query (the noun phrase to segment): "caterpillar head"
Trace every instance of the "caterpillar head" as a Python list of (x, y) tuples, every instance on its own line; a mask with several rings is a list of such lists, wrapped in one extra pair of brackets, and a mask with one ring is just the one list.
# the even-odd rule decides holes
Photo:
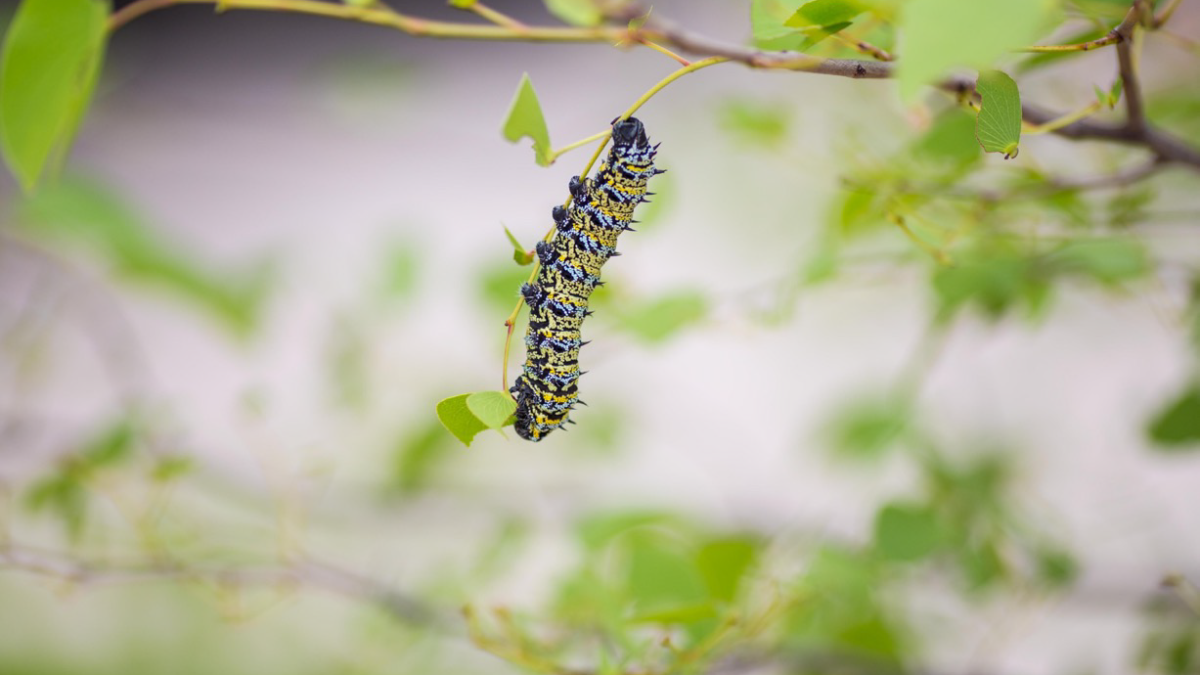
[(639, 146), (644, 146), (648, 145), (648, 140), (646, 136), (644, 126), (638, 119), (631, 117), (624, 120), (616, 120), (613, 125), (612, 132), (612, 138), (614, 146), (618, 147)]

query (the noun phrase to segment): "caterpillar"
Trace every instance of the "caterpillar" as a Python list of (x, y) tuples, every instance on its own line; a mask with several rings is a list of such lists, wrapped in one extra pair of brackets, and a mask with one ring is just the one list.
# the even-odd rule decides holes
[(581, 340), (582, 321), (592, 313), (587, 307), (592, 290), (601, 285), (600, 269), (608, 259), (620, 254), (615, 250), (619, 234), (630, 230), (635, 207), (646, 199), (647, 179), (665, 170), (653, 168), (658, 145), (650, 146), (643, 124), (633, 117), (613, 121), (610, 152), (594, 178), (573, 177), (569, 183), (570, 207), (555, 206), (551, 213), (556, 230), (552, 239), (538, 243), (536, 251), (540, 266), (535, 282), (522, 285), (521, 293), (531, 312), (525, 339), (526, 361), (511, 390), (517, 403), (514, 428), (519, 437), (535, 442), (569, 422), (569, 412), (579, 403), (577, 381), (583, 373), (578, 366), (579, 349), (587, 343)]

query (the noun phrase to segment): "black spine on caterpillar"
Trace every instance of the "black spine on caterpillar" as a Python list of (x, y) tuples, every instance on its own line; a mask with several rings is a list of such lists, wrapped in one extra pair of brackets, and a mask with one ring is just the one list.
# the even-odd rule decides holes
[(520, 290), (531, 311), (526, 338), (526, 362), (511, 391), (516, 400), (515, 431), (523, 439), (537, 441), (569, 422), (568, 413), (579, 403), (577, 381), (581, 373), (578, 363), (583, 318), (591, 314), (587, 306), (592, 291), (600, 284), (601, 266), (614, 255), (618, 236), (630, 228), (634, 208), (645, 200), (647, 180), (660, 171), (653, 167), (657, 146), (650, 146), (642, 123), (633, 117), (613, 123), (611, 151), (593, 179), (574, 177), (568, 186), (572, 197), (570, 208), (556, 207), (551, 211), (556, 230), (554, 239), (536, 246), (540, 267), (536, 280)]

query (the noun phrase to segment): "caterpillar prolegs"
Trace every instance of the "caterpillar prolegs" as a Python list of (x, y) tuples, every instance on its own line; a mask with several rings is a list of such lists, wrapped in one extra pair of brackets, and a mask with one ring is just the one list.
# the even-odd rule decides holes
[(630, 228), (635, 207), (646, 199), (647, 179), (664, 171), (653, 168), (658, 146), (650, 146), (643, 124), (633, 117), (613, 123), (611, 151), (593, 179), (574, 177), (569, 186), (572, 199), (569, 209), (558, 205), (551, 211), (556, 231), (552, 240), (540, 242), (536, 248), (540, 266), (535, 282), (522, 285), (521, 293), (531, 312), (526, 337), (526, 362), (511, 391), (516, 400), (515, 431), (522, 438), (535, 442), (570, 421), (567, 416), (579, 401), (577, 382), (581, 374), (578, 364), (583, 319), (592, 313), (587, 309), (590, 295), (600, 283), (601, 268), (609, 258), (620, 254), (615, 251), (618, 235)]

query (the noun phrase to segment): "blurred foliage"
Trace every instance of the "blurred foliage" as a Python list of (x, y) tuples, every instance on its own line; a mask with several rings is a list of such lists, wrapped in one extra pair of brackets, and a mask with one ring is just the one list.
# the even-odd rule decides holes
[(57, 172), (84, 117), (101, 69), (107, 35), (106, 26), (108, 7), (100, 0), (24, 0), (7, 28), (0, 63), (0, 144), (6, 161), (26, 191), (33, 191), (46, 171)]
[[(550, 448), (498, 443), (515, 406), (503, 391), (476, 391), (443, 398), (433, 418), (393, 404), (397, 389), (419, 401), (444, 397), (444, 382), (422, 384), (386, 367), (385, 346), (428, 317), (413, 309), (437, 290), (419, 239), (389, 238), (376, 247), (356, 297), (331, 311), (317, 359), (321, 412), (341, 425), (345, 454), (368, 455), (360, 476), (329, 478), (288, 446), (276, 457), (265, 395), (251, 385), (236, 434), (263, 473), (250, 488), (181, 452), (168, 404), (121, 390), (120, 412), (55, 441), (53, 456), (19, 477), (0, 476), (0, 565), (52, 578), (54, 589), (148, 579), (212, 603), (204, 621), (181, 609), (134, 602), (121, 617), (136, 646), (91, 664), (87, 672), (153, 670), (159, 658), (186, 672), (508, 672), (462, 647), (461, 636), (518, 669), (556, 675), (649, 675), (752, 672), (891, 674), (927, 672), (968, 629), (931, 620), (943, 604), (962, 605), (956, 617), (1007, 605), (1057, 602), (1093, 566), (1046, 504), (1031, 494), (1030, 457), (1054, 450), (955, 440), (958, 422), (930, 405), (920, 391), (945, 334), (960, 325), (993, 332), (999, 322), (1036, 331), (1064, 296), (1126, 298), (1183, 276), (1187, 298), (1178, 318), (1194, 361), (1200, 358), (1200, 274), (1186, 247), (1159, 243), (1148, 228), (1166, 199), (1181, 192), (1154, 170), (1125, 181), (1136, 153), (1098, 153), (1077, 145), (1052, 154), (1021, 120), (1027, 74), (1047, 72), (1083, 53), (1015, 54), (1012, 49), (1044, 40), (1067, 43), (1101, 38), (1129, 11), (1129, 0), (966, 2), (959, 0), (749, 0), (746, 31), (757, 47), (852, 59), (898, 46), (897, 74), (910, 128), (847, 139), (819, 166), (839, 179), (820, 220), (754, 244), (805, 252), (784, 269), (771, 324), (786, 324), (804, 292), (881, 273), (921, 285), (931, 328), (897, 380), (830, 406), (817, 447), (852, 464), (860, 479), (885, 478), (845, 526), (743, 518), (735, 498), (711, 511), (678, 505), (673, 472), (686, 466), (653, 464), (658, 506), (642, 508), (621, 490), (644, 490), (646, 477), (621, 462), (642, 445), (629, 420), (658, 418), (600, 401), (568, 441)], [(220, 271), (109, 187), (80, 178), (54, 179), (90, 100), (107, 42), (106, 5), (90, 0), (24, 0), (7, 32), (0, 68), (0, 133), (5, 159), (24, 192), (8, 200), (3, 245), (44, 256), (58, 271), (79, 263), (111, 271), (115, 282), (156, 289), (246, 338), (263, 326), (274, 288), (271, 264)], [(630, 337), (622, 348), (662, 350), (682, 336), (727, 321), (724, 298), (699, 286), (645, 292), (619, 282), (594, 294), (600, 329)], [(789, 154), (809, 130), (797, 121), (797, 105), (777, 96), (721, 96), (712, 106), (724, 143), (709, 153), (777, 154), (779, 169), (809, 181), (809, 154)], [(1146, 607), (1133, 666), (1140, 672), (1182, 675), (1200, 670), (1200, 594), (1180, 575)], [(1132, 430), (1145, 435), (1146, 462), (1184, 462), (1200, 445), (1200, 388), (1195, 363)], [(507, 227), (507, 240), (465, 274), (488, 326), (512, 311), (536, 259)], [(1200, 138), (1200, 91), (1191, 80), (1144, 90), (1150, 121), (1194, 141)], [(501, 123), (507, 141), (531, 140), (538, 165), (556, 160), (542, 104), (525, 74)], [(348, 64), (322, 75), (362, 95), (416, 90), (415, 64)], [(306, 629), (277, 626), (265, 642), (285, 663), (260, 666), (224, 620), (248, 631), (265, 621), (319, 616), (330, 657)], [(40, 645), (0, 637), (0, 672), (82, 672)], [(694, 179), (683, 171), (654, 179), (655, 200), (637, 212), (643, 233), (671, 221)], [(546, 0), (546, 12), (573, 26), (596, 26), (606, 6), (590, 0)], [(922, 93), (962, 67), (980, 70), (974, 97)], [(1127, 85), (1106, 75), (1078, 109), (1120, 108)], [(17, 354), (17, 332), (50, 354), (55, 345), (18, 321), (4, 325), (3, 355)], [(753, 201), (756, 176), (723, 185), (722, 199)], [(145, 637), (160, 623), (202, 642), (184, 645)], [(359, 609), (306, 604), (316, 588), (344, 597)], [(32, 605), (26, 586), (4, 585), (0, 605)], [(793, 423), (782, 415), (732, 423), (766, 429)], [(0, 433), (18, 448), (20, 424), (5, 418)], [(580, 488), (591, 483), (617, 485), (608, 501)], [(449, 2), (488, 19), (490, 8), (472, 0)], [(369, 0), (347, 0), (362, 17), (382, 10)], [(653, 236), (706, 237), (682, 224)], [(454, 364), (453, 355), (422, 353), (406, 357)], [(404, 499), (362, 500), (372, 487)], [(739, 456), (760, 452), (749, 434)], [(289, 415), (287, 433), (309, 433)], [(443, 606), (464, 602), (462, 619)], [(725, 419), (696, 419), (705, 430)], [(518, 314), (514, 353), (524, 331)]]
[(198, 262), (195, 255), (182, 246), (165, 241), (159, 231), (144, 220), (120, 195), (97, 183), (75, 179), (48, 186), (16, 205), (15, 220), (22, 226), (21, 234), (68, 250), (77, 248), (93, 256), (118, 276), (140, 285), (164, 290), (220, 321), (238, 336), (246, 337), (256, 329), (262, 308), (272, 287), (272, 265), (259, 264), (244, 272), (233, 274), (208, 270)]

